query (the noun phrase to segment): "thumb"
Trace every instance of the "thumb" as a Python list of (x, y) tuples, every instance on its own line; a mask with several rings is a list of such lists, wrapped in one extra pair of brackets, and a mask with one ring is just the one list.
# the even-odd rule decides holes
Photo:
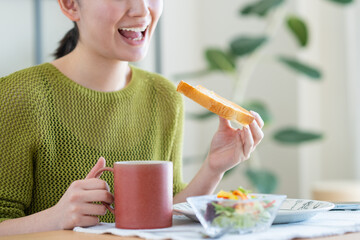
[(102, 157), (100, 157), (95, 165), (90, 171), (86, 177), (86, 179), (93, 178), (95, 177), (96, 172), (102, 168), (104, 168), (106, 164), (106, 162), (104, 158)]
[(219, 126), (218, 128), (220, 131), (228, 129), (230, 127), (231, 129), (230, 121), (226, 119), (219, 116)]

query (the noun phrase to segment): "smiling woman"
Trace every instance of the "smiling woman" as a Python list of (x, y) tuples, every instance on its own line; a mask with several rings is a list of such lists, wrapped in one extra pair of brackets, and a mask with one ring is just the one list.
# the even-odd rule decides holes
[(143, 59), (147, 53), (157, 24), (162, 12), (163, 0), (104, 0), (100, 1), (58, 0), (59, 6), (64, 15), (76, 25), (63, 39), (55, 60), (18, 71), (0, 79), (0, 124), (3, 128), (0, 134), (0, 154), (7, 157), (0, 160), (0, 235), (45, 231), (95, 225), (100, 221), (114, 222), (113, 216), (106, 213), (104, 206), (93, 202), (113, 203), (113, 197), (108, 190), (113, 188), (113, 177), (104, 173), (103, 180), (95, 177), (95, 173), (106, 164), (110, 166), (119, 161), (148, 160), (168, 161), (173, 163), (173, 202), (178, 203), (190, 196), (212, 193), (226, 171), (248, 158), (262, 138), (263, 121), (258, 114), (252, 113), (255, 120), (242, 130), (232, 128), (227, 120), (220, 118), (218, 129), (213, 138), (208, 156), (195, 176), (187, 186), (182, 180), (183, 101), (172, 82), (160, 75), (138, 68), (128, 63)]

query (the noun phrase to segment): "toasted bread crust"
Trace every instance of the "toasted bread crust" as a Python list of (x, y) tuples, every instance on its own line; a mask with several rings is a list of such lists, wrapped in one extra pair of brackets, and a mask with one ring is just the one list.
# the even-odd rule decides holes
[(178, 84), (177, 91), (183, 94), (187, 97), (191, 99), (210, 111), (226, 119), (230, 120), (235, 121), (243, 125), (248, 125), (254, 120), (254, 116), (250, 112), (234, 103), (205, 88), (200, 85), (194, 87), (190, 85), (183, 81)]

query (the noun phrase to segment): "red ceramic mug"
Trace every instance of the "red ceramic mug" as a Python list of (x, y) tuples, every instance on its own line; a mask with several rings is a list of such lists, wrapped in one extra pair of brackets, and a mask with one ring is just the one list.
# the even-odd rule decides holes
[(115, 225), (117, 228), (130, 229), (145, 229), (164, 228), (172, 226), (173, 185), (173, 169), (172, 162), (162, 161), (124, 161), (122, 162), (115, 162), (113, 168), (106, 167), (99, 170), (95, 175), (97, 177), (104, 171), (109, 171), (113, 172), (114, 178), (114, 197), (115, 209), (111, 208), (108, 204), (104, 204), (115, 216)]

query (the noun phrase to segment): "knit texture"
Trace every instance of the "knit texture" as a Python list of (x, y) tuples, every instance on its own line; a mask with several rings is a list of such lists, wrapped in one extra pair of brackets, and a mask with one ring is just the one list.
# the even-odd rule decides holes
[[(73, 181), (83, 179), (101, 156), (105, 157), (108, 166), (112, 167), (115, 161), (142, 160), (159, 160), (172, 161), (174, 168), (174, 195), (184, 188), (181, 173), (181, 163), (183, 116), (183, 103), (173, 84), (159, 75), (147, 72), (132, 66), (132, 79), (126, 88), (115, 92), (100, 92), (88, 89), (69, 79), (50, 63), (45, 64), (22, 70), (0, 79), (0, 182), (0, 221), (20, 217), (41, 211), (56, 204)], [(101, 178), (107, 181), (113, 192), (113, 175), (106, 171)], [(114, 216), (110, 213), (100, 217), (100, 221), (114, 222)]]

